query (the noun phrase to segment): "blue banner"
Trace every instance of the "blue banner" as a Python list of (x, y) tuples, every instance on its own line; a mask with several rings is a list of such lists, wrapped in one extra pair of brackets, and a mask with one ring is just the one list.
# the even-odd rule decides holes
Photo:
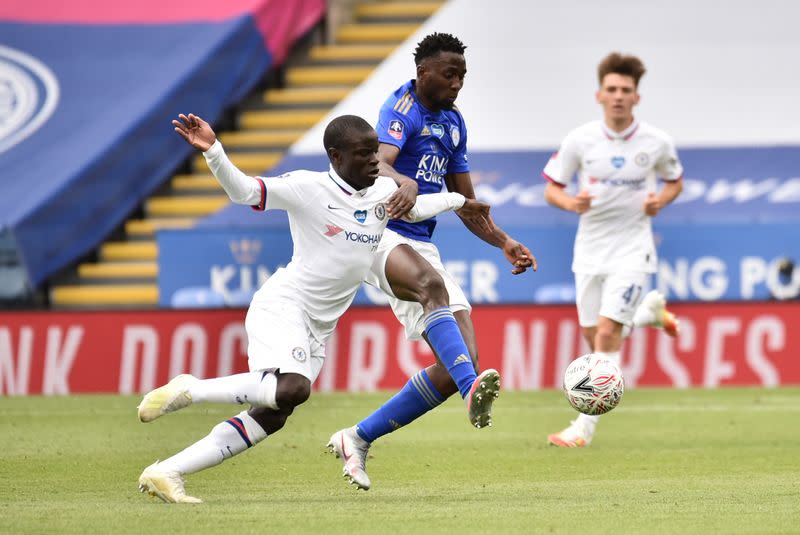
[(260, 78), (271, 61), (263, 39), (250, 15), (215, 23), (92, 26), (86, 25), (0, 23), (0, 192), (0, 230), (11, 233), (30, 284), (37, 285), (95, 247), (179, 166), (193, 150), (173, 132), (170, 121), (178, 113), (192, 111), (213, 122), (227, 106), (241, 98)]
[[(685, 169), (684, 190), (680, 197), (657, 217), (658, 223), (773, 223), (800, 222), (800, 146), (787, 147), (769, 147), (685, 149), (679, 151)], [(532, 226), (562, 224), (575, 225), (578, 216), (551, 207), (544, 201), (543, 194), (546, 185), (541, 173), (551, 153), (542, 151), (518, 152), (474, 152), (469, 155), (476, 196), (492, 205), (494, 220), (503, 227)], [(276, 217), (266, 220), (231, 206), (203, 220), (204, 226), (252, 225), (256, 226), (285, 224), (285, 218)], [(328, 159), (321, 154), (308, 156), (288, 156), (271, 172), (276, 175), (294, 169), (327, 169)], [(460, 224), (457, 218), (446, 215), (440, 218), (441, 225)], [(569, 191), (574, 191), (574, 181)]]
[[(760, 225), (721, 224), (717, 225), (656, 225), (655, 232), (659, 255), (659, 268), (652, 283), (673, 301), (765, 300), (773, 297), (790, 298), (800, 294), (800, 268), (787, 275), (781, 272), (782, 261), (800, 259), (800, 247), (794, 239), (797, 226), (789, 224), (766, 224)], [(160, 231), (157, 238), (160, 252), (159, 283), (161, 305), (183, 307), (217, 305), (244, 306), (263, 281), (291, 258), (292, 247), (289, 233), (281, 227), (243, 229), (201, 229)], [(539, 262), (539, 271), (513, 276), (501, 251), (484, 243), (462, 227), (446, 226), (437, 230), (435, 242), (448, 269), (473, 303), (574, 303), (574, 281), (571, 266), (574, 229), (566, 226), (508, 227), (508, 232), (531, 248)], [(360, 290), (355, 302), (359, 304), (378, 304), (385, 302), (379, 291), (368, 287)]]

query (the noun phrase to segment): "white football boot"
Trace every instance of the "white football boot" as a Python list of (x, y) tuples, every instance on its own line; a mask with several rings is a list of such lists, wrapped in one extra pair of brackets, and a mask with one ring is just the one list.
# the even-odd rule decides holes
[(370, 444), (364, 440), (358, 435), (355, 427), (351, 427), (336, 432), (331, 437), (327, 445), (328, 451), (335, 454), (336, 458), (341, 458), (343, 465), (343, 476), (348, 479), (352, 485), (356, 485), (359, 489), (369, 490), (371, 483), (365, 467)]
[(550, 444), (561, 447), (585, 447), (590, 445), (594, 434), (595, 426), (585, 422), (580, 417), (570, 423), (572, 424), (560, 432), (549, 435), (547, 439)]
[(183, 374), (175, 377), (169, 383), (152, 391), (145, 395), (138, 407), (138, 416), (141, 422), (150, 422), (165, 414), (179, 410), (188, 406), (192, 403), (192, 397), (188, 390), (189, 386), (198, 379), (191, 375), (187, 374)]
[(171, 471), (162, 469), (157, 462), (147, 467), (139, 477), (139, 490), (143, 493), (147, 493), (151, 496), (157, 497), (167, 503), (189, 503), (193, 504), (202, 503), (200, 499), (186, 495), (184, 487), (184, 481), (180, 474), (176, 471)]
[(500, 375), (495, 369), (488, 369), (479, 374), (475, 379), (467, 397), (468, 416), (471, 424), (478, 429), (492, 426), (492, 403), (499, 397), (500, 389)]
[(650, 326), (663, 329), (665, 333), (674, 338), (679, 332), (679, 323), (675, 315), (666, 309), (666, 300), (663, 294), (656, 290), (652, 290), (646, 294), (641, 303), (637, 308), (634, 315), (633, 324), (639, 326)]

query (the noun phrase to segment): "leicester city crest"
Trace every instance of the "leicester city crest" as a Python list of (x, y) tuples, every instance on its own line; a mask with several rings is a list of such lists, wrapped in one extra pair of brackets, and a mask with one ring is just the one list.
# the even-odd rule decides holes
[(450, 133), (451, 135), (451, 139), (454, 146), (455, 147), (459, 146), (460, 138), (460, 131), (458, 127), (457, 126), (453, 126)]
[(380, 221), (382, 221), (386, 216), (386, 212), (385, 207), (383, 203), (380, 203), (375, 206), (374, 211), (376, 218)]

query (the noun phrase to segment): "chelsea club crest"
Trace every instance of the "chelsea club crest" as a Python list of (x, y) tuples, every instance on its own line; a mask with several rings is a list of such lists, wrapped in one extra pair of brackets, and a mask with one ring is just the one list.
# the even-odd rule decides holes
[(386, 213), (384, 203), (380, 203), (375, 206), (374, 211), (376, 218), (380, 221), (381, 221), (386, 217)]

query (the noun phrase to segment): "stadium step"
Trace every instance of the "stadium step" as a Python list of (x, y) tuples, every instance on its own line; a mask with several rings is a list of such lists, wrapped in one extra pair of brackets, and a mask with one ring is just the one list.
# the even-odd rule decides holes
[(268, 111), (256, 110), (243, 112), (240, 117), (240, 126), (245, 129), (267, 129), (271, 128), (284, 129), (308, 129), (325, 117), (327, 110), (312, 110), (274, 111)]
[(78, 276), (82, 279), (152, 279), (158, 276), (158, 266), (156, 262), (104, 262), (102, 263), (86, 263), (78, 265)]
[(190, 228), (194, 222), (194, 218), (149, 218), (151, 219), (134, 220), (130, 220), (125, 223), (125, 234), (132, 238), (147, 237), (151, 237), (155, 234), (156, 230), (163, 229), (179, 229)]
[(100, 260), (111, 262), (134, 261), (155, 261), (158, 255), (157, 246), (155, 241), (132, 241), (128, 242), (107, 242), (101, 245), (99, 251)]
[(350, 87), (316, 87), (312, 88), (298, 88), (276, 89), (266, 91), (263, 96), (263, 102), (267, 105), (322, 105), (333, 106), (348, 95), (352, 88)]
[(194, 217), (210, 215), (230, 203), (226, 194), (221, 195), (209, 196), (205, 195), (201, 196), (159, 197), (154, 197), (147, 200), (145, 204), (145, 211), (148, 216), (160, 217), (169, 216)]
[(419, 25), (414, 23), (372, 23), (368, 24), (346, 24), (341, 26), (336, 33), (336, 38), (340, 43), (347, 44), (367, 44), (386, 43), (399, 44), (413, 34), (417, 29)]
[(209, 174), (206, 175), (197, 174), (193, 175), (175, 175), (171, 180), (170, 184), (173, 190), (180, 191), (190, 191), (194, 192), (207, 191), (212, 191), (219, 192), (223, 191), (219, 183), (213, 175)]
[(395, 47), (392, 45), (330, 45), (328, 46), (315, 46), (309, 52), (309, 58), (314, 61), (323, 62), (364, 61), (370, 61), (379, 62), (383, 60), (391, 54)]
[(257, 147), (255, 148), (285, 149), (302, 136), (306, 131), (302, 129), (295, 129), (293, 130), (283, 130), (277, 131), (265, 130), (261, 131), (257, 130), (232, 132), (222, 134), (218, 137), (226, 149), (246, 148)]
[(120, 307), (147, 306), (155, 306), (158, 302), (158, 288), (156, 284), (126, 284), (120, 285), (104, 284), (102, 285), (71, 285), (57, 286), (51, 289), (50, 294), (51, 305), (57, 307), (73, 307), (77, 308), (102, 306), (111, 308)]
[(297, 86), (307, 86), (356, 85), (361, 83), (370, 75), (374, 68), (373, 66), (336, 66), (334, 67), (298, 67), (288, 70), (287, 75), (287, 81), (291, 84)]
[(355, 17), (360, 21), (370, 21), (374, 20), (387, 21), (405, 21), (431, 17), (441, 6), (443, 2), (437, 1), (410, 1), (406, 2), (372, 3), (361, 4), (355, 7)]
[[(283, 156), (283, 152), (239, 152), (227, 151), (230, 161), (243, 172), (250, 175), (260, 175), (271, 168), (280, 161)], [(201, 153), (194, 158), (194, 169), (206, 173), (209, 171), (204, 157)]]

